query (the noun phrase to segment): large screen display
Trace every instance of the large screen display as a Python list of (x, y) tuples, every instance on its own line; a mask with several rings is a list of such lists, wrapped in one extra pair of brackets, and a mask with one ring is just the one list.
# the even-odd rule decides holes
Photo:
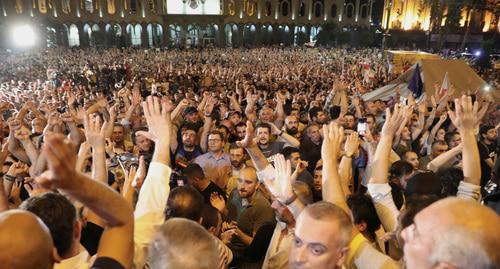
[(195, 15), (220, 15), (220, 0), (167, 0), (167, 14)]

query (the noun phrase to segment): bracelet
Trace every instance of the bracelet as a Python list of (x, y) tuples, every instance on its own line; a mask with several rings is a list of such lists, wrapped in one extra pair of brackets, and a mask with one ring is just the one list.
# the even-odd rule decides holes
[(348, 158), (352, 158), (353, 156), (354, 155), (350, 155), (344, 154), (344, 157)]
[(295, 192), (293, 192), (293, 195), (289, 198), (282, 202), (285, 205), (290, 205), (292, 203), (298, 198)]
[(17, 179), (15, 178), (17, 177), (8, 174), (4, 175), (4, 179), (8, 181), (13, 182)]
[(278, 137), (282, 136), (283, 132), (284, 133), (283, 129), (279, 134)]

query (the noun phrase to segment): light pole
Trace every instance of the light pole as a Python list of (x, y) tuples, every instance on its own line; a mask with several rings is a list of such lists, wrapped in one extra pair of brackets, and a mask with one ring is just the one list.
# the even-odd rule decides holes
[(388, 0), (388, 3), (386, 7), (387, 13), (387, 18), (385, 24), (385, 30), (383, 34), (382, 43), (381, 50), (382, 48), (382, 53), (384, 52), (386, 44), (386, 40), (389, 35), (390, 37), (389, 31), (389, 27), (390, 19), (392, 4), (392, 0)]

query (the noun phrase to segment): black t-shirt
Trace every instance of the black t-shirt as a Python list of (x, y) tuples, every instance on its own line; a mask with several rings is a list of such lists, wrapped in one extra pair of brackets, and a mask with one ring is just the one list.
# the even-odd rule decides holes
[(112, 258), (106, 257), (98, 257), (90, 269), (124, 269), (126, 268), (117, 261)]
[(492, 159), (492, 161), (497, 153), (496, 143), (493, 143), (489, 145), (479, 141), (478, 146), (481, 163), (481, 186), (485, 186), (486, 182), (490, 179), (491, 175), (491, 169), (487, 163), (486, 162), (487, 159)]
[(212, 193), (217, 193), (223, 197), (226, 202), (227, 202), (227, 198), (226, 194), (219, 186), (212, 182), (210, 182), (210, 184), (204, 190), (200, 192), (204, 198), (205, 203), (206, 203), (210, 205), (210, 198)]
[(95, 255), (97, 252), (98, 247), (100, 240), (101, 237), (104, 230), (102, 227), (91, 222), (87, 222), (86, 226), (82, 229), (80, 242), (85, 248), (91, 256)]

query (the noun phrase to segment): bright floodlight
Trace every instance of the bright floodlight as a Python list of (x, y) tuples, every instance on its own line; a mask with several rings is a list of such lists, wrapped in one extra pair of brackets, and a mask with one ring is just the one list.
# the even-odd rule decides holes
[(487, 85), (485, 87), (484, 85), (484, 90), (487, 91), (491, 90), (491, 86)]
[(474, 53), (476, 57), (479, 57), (481, 55), (481, 51), (479, 50), (478, 50)]
[(22, 26), (17, 26), (13, 28), (12, 33), (13, 41), (16, 46), (25, 47), (33, 46), (35, 43), (36, 36), (32, 28), (28, 25), (20, 25)]

